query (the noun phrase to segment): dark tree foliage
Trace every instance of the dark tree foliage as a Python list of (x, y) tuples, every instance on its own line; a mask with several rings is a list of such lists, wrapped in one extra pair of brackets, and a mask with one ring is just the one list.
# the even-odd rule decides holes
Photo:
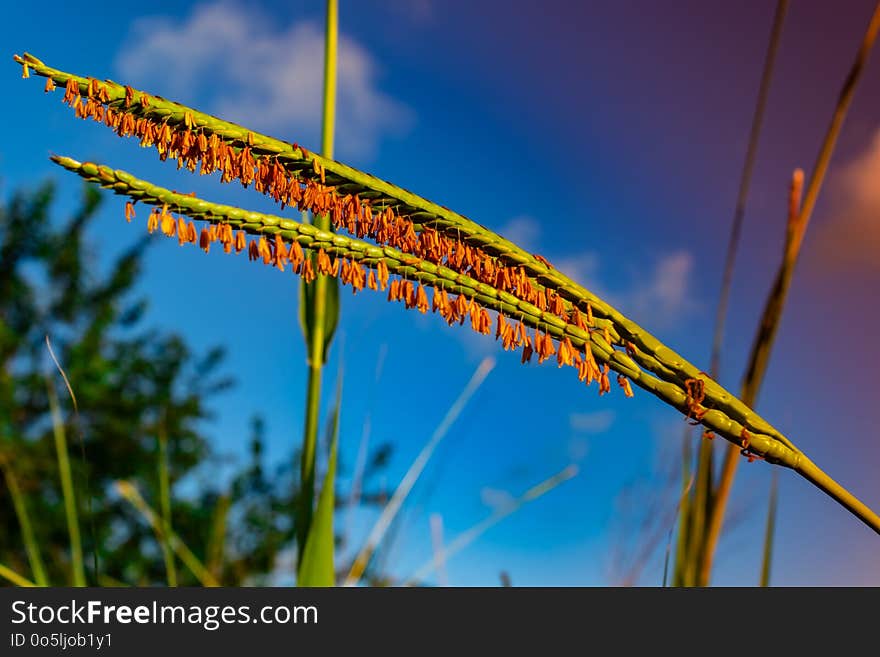
[[(84, 237), (100, 203), (99, 192), (86, 187), (78, 211), (64, 224), (50, 218), (54, 186), (47, 184), (32, 192), (18, 192), (0, 211), (0, 453), (20, 484), (50, 581), (59, 585), (70, 582), (69, 539), (65, 523), (46, 387), (56, 386), (65, 420), (90, 584), (118, 580), (130, 583), (149, 583), (165, 581), (164, 563), (154, 535), (142, 516), (114, 493), (113, 481), (130, 479), (153, 507), (158, 509), (158, 438), (161, 429), (168, 437), (171, 482), (179, 482), (200, 468), (217, 467), (210, 455), (202, 421), (210, 417), (210, 396), (232, 384), (220, 373), (224, 350), (215, 347), (202, 354), (194, 353), (179, 335), (143, 326), (142, 318), (147, 301), (132, 297), (147, 241), (141, 240), (116, 259), (106, 276), (99, 273)], [(275, 553), (291, 541), (291, 501), (261, 480), (259, 465), (249, 465), (228, 491), (204, 490), (173, 498), (173, 527), (199, 558), (210, 561), (228, 584), (236, 584), (271, 570)], [(0, 560), (19, 572), (29, 573), (19, 523), (5, 485), (0, 484)], [(238, 531), (225, 522), (238, 514), (235, 506), (242, 506), (238, 523), (251, 542), (246, 556), (235, 558), (222, 548)], [(59, 373), (49, 359), (45, 336), (49, 336), (75, 392), (79, 411), (76, 415)], [(178, 566), (181, 583), (194, 583), (188, 572)], [(223, 569), (216, 564), (231, 558), (238, 567)], [(264, 495), (263, 507), (253, 507), (251, 497)], [(96, 555), (100, 578), (93, 572)]]
[[(160, 584), (166, 581), (165, 561), (155, 533), (142, 514), (114, 491), (116, 480), (130, 480), (154, 510), (159, 511), (159, 435), (167, 436), (169, 473), (173, 488), (172, 521), (174, 530), (217, 580), (226, 585), (268, 584), (285, 579), (283, 556), (295, 551), (296, 470), (289, 465), (266, 472), (263, 456), (263, 422), (254, 419), (249, 462), (222, 478), (215, 475), (224, 462), (210, 450), (205, 430), (212, 396), (233, 384), (221, 373), (224, 349), (217, 347), (195, 354), (179, 334), (143, 325), (147, 300), (133, 296), (149, 238), (142, 239), (121, 254), (106, 273), (101, 273), (84, 235), (102, 200), (99, 191), (85, 186), (78, 210), (64, 223), (50, 217), (54, 188), (48, 183), (35, 190), (15, 193), (0, 209), (0, 461), (18, 482), (51, 585), (71, 584), (70, 543), (65, 517), (46, 386), (54, 386), (62, 406), (81, 528), (88, 584)], [(0, 562), (27, 576), (31, 574), (20, 523), (4, 478), (0, 476)], [(365, 483), (387, 464), (390, 447), (379, 445), (363, 473)], [(47, 335), (76, 395), (78, 413), (47, 351)], [(199, 584), (192, 574), (177, 562), (179, 585)], [(384, 504), (384, 496), (364, 492), (362, 504)]]

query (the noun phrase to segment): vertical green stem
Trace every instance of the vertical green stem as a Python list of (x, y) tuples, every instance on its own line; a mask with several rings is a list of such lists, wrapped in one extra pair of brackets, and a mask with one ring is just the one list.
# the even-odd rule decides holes
[(161, 541), (168, 583), (169, 587), (177, 587), (177, 575), (174, 554), (169, 538), (172, 530), (170, 482), (168, 455), (168, 438), (164, 418), (160, 423), (158, 431), (158, 471), (160, 506), (162, 526)]
[[(308, 354), (308, 378), (306, 398), (306, 411), (303, 446), (301, 456), (300, 505), (297, 536), (301, 560), (313, 513), (315, 481), (315, 460), (320, 407), (322, 373), (325, 355), (327, 300), (327, 276), (319, 275), (314, 282), (312, 325), (307, 346)], [(322, 127), (322, 156), (329, 158), (333, 157), (336, 93), (338, 6), (337, 0), (327, 0), (325, 40), (325, 58)], [(327, 215), (315, 217), (315, 225), (322, 230), (330, 230), (330, 219)]]
[(687, 551), (689, 531), (692, 515), (692, 501), (689, 495), (689, 489), (691, 478), (692, 449), (689, 435), (684, 438), (682, 446), (682, 491), (679, 528), (676, 546), (675, 566), (673, 578), (673, 586), (679, 587), (685, 585), (685, 571), (687, 563)]
[(50, 378), (46, 377), (47, 392), (52, 420), (56, 451), (63, 496), (65, 512), (71, 548), (71, 562), (73, 574), (73, 585), (79, 587), (86, 586), (82, 546), (77, 507), (73, 484), (64, 424), (61, 415), (56, 391)]
[(22, 533), (23, 540), (30, 567), (36, 584), (42, 587), (48, 586), (48, 580), (27, 510), (25, 500), (11, 465), (5, 458), (0, 457), (0, 468), (3, 472), (4, 477)]
[[(335, 118), (337, 69), (338, 15), (338, 0), (327, 0), (327, 7), (325, 37), (324, 95), (323, 102), (322, 131), (322, 155), (327, 158), (332, 158), (334, 150)], [(324, 217), (325, 222), (330, 218)]]
[(772, 476), (769, 498), (768, 511), (765, 533), (762, 568), (760, 582), (760, 587), (769, 587), (775, 529), (776, 514), (778, 502), (778, 470), (774, 470)]
[(691, 503), (691, 513), (686, 546), (687, 554), (684, 572), (684, 586), (698, 586), (698, 569), (704, 533), (707, 510), (710, 502), (713, 453), (711, 440), (701, 439), (697, 469), (695, 473), (695, 489)]

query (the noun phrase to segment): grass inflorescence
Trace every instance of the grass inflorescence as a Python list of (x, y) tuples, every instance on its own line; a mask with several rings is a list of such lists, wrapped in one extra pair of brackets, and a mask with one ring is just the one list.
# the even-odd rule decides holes
[[(364, 288), (388, 292), (388, 298), (424, 313), (431, 309), (451, 324), (467, 322), (477, 333), (492, 334), (493, 322), (489, 312), (495, 311), (495, 335), (507, 349), (521, 349), (523, 362), (535, 355), (540, 363), (549, 359), (577, 368), (582, 381), (597, 382), (601, 395), (611, 389), (611, 371), (627, 396), (632, 395), (631, 381), (681, 411), (687, 418), (735, 444), (744, 455), (794, 468), (880, 532), (880, 518), (813, 465), (785, 436), (714, 380), (610, 305), (552, 267), (546, 259), (526, 251), (467, 218), (391, 184), (293, 144), (268, 137), (179, 104), (112, 82), (80, 77), (50, 68), (29, 54), (15, 60), (64, 89), (64, 99), (79, 117), (100, 121), (122, 136), (136, 136), (144, 147), (155, 147), (162, 160), (176, 160), (178, 167), (206, 174), (218, 172), (223, 183), (237, 180), (285, 205), (330, 218), (334, 228), (349, 233), (348, 237), (283, 218), (215, 204), (171, 192), (106, 167), (60, 158), (54, 160), (93, 182), (156, 207), (148, 219), (148, 227), (207, 250), (216, 242), (226, 251), (247, 252), (250, 258), (283, 270), (288, 266), (308, 282), (321, 273), (337, 277), (356, 292)], [(193, 220), (207, 222), (199, 230)]]

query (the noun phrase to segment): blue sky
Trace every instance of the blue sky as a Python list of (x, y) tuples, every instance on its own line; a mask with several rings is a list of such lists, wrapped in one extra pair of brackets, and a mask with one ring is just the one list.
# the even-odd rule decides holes
[[(550, 3), (408, 0), (351, 2), (341, 1), (337, 157), (450, 207), (544, 255), (698, 364), (707, 359), (722, 259), (772, 12), (772, 3)], [(392, 489), (483, 358), (495, 357), (496, 366), (441, 445), (414, 493), (388, 567), (404, 578), (430, 556), (430, 514), (441, 514), (447, 541), (492, 513), (492, 506), (576, 462), (580, 474), (505, 520), (447, 564), (450, 584), (496, 584), (502, 569), (518, 584), (615, 584), (615, 555), (634, 544), (633, 508), (667, 510), (675, 503), (667, 488), (681, 450), (682, 417), (639, 389), (630, 401), (616, 391), (602, 399), (554, 365), (528, 366), (471, 333), (385, 303), (381, 295), (344, 295), (342, 323), (327, 374), (345, 363), (342, 461), (350, 473), (368, 414), (373, 445), (391, 440), (396, 451), (384, 485)], [(319, 146), (323, 2), (152, 2), (147, 11), (123, 2), (104, 12), (98, 4), (44, 3), (47, 19), (14, 5), (0, 31), (8, 55), (27, 50), (60, 69), (126, 82), (317, 150)], [(873, 506), (880, 504), (880, 448), (868, 408), (879, 399), (872, 373), (880, 363), (880, 319), (876, 299), (880, 163), (880, 75), (873, 61), (859, 89), (807, 242), (758, 409), (823, 466)], [(270, 460), (287, 459), (301, 436), (305, 364), (293, 277), (220, 254), (205, 255), (164, 240), (149, 251), (142, 291), (150, 299), (149, 324), (180, 331), (194, 346), (226, 345), (237, 386), (219, 398), (210, 431), (220, 452), (241, 457), (246, 451), (249, 417), (258, 412), (266, 418)], [(842, 12), (815, 2), (796, 3), (786, 26), (744, 231), (722, 371), (722, 383), (736, 389), (763, 299), (781, 250), (787, 181), (794, 166), (809, 169), (872, 5), (852, 0)], [(251, 192), (174, 170), (98, 125), (74, 121), (56, 98), (44, 98), (39, 81), (23, 81), (12, 61), (2, 73), (8, 97), (0, 112), (11, 131), (0, 150), (2, 192), (53, 175), (61, 184), (60, 208), (74, 203), (79, 183), (50, 169), (49, 152), (104, 162), (167, 186), (221, 201), (275, 212), (271, 202)], [(874, 535), (791, 472), (783, 472), (776, 584), (880, 584)], [(742, 466), (732, 505), (738, 526), (721, 543), (716, 583), (749, 585), (757, 580), (769, 465)], [(122, 200), (108, 198), (93, 229), (98, 268), (140, 235), (122, 220)], [(641, 583), (659, 584), (663, 563), (658, 552), (646, 567)], [(380, 352), (385, 354), (379, 383), (374, 376)], [(362, 533), (372, 519), (359, 516), (355, 526)]]

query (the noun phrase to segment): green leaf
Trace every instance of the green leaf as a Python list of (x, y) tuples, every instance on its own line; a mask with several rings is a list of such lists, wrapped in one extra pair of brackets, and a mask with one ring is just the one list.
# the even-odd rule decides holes
[[(338, 324), (340, 311), (339, 288), (339, 280), (334, 277), (324, 276), (325, 281), (326, 299), (323, 316), (324, 320), (323, 364), (326, 363), (330, 345)], [(313, 328), (316, 324), (316, 315), (315, 282), (300, 284), (299, 320), (307, 345), (311, 344), (311, 337)]]
[(335, 499), (335, 483), (338, 437), (338, 424), (341, 402), (341, 391), (338, 389), (336, 403), (331, 418), (329, 431), (332, 437), (328, 467), (306, 542), (297, 578), (297, 586), (332, 587), (335, 583), (334, 554), (335, 546), (334, 523)]

